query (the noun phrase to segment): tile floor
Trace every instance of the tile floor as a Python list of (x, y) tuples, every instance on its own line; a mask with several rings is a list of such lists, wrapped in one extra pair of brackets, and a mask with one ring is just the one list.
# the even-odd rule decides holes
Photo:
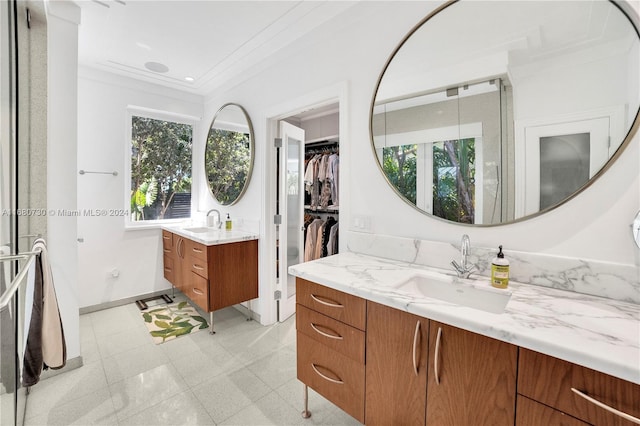
[(146, 329), (136, 304), (126, 305), (80, 316), (81, 351), (84, 363), (80, 368), (43, 380), (30, 390), (25, 417), (25, 425), (345, 425), (358, 425), (358, 422), (313, 391), (309, 392), (310, 419), (301, 419), (303, 385), (296, 379), (295, 316), (282, 323), (266, 327), (255, 321), (247, 322), (242, 313), (231, 307), (215, 313), (216, 335), (211, 335), (205, 330), (158, 345), (154, 344)]

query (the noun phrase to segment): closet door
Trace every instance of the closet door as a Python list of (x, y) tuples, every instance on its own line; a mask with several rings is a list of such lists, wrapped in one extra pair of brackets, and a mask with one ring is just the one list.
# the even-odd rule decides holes
[(304, 130), (285, 122), (280, 122), (280, 136), (282, 140), (280, 163), (279, 213), (282, 219), (279, 229), (279, 244), (278, 249), (279, 269), (279, 287), (281, 294), (279, 313), (279, 321), (284, 321), (295, 312), (295, 296), (296, 288), (295, 277), (288, 273), (288, 267), (304, 261), (304, 238), (303, 234), (304, 216), (304, 146), (305, 134)]

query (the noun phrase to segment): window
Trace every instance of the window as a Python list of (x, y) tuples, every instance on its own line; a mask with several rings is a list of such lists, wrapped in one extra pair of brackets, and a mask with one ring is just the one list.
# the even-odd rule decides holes
[(131, 224), (149, 223), (162, 220), (189, 218), (191, 214), (192, 156), (192, 141), (194, 122), (177, 116), (152, 114), (136, 111), (130, 111), (130, 148), (129, 157), (130, 185), (128, 189)]
[[(428, 143), (399, 145), (383, 148), (383, 169), (386, 176), (399, 193), (412, 203), (436, 216), (462, 223), (475, 223), (476, 192), (475, 188), (476, 168), (476, 138), (467, 138)], [(429, 194), (429, 201), (421, 194)], [(419, 159), (431, 155), (431, 158)]]

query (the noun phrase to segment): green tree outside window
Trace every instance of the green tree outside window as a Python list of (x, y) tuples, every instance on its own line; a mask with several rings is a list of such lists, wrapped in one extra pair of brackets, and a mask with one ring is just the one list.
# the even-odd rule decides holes
[[(161, 120), (138, 116), (132, 116), (131, 153), (131, 204), (132, 220), (137, 221), (166, 219), (170, 211), (172, 218), (185, 217), (190, 217), (190, 198), (192, 175), (192, 125)], [(189, 200), (187, 205), (182, 205), (179, 210), (175, 204), (176, 194), (182, 194), (187, 196), (182, 198)]]

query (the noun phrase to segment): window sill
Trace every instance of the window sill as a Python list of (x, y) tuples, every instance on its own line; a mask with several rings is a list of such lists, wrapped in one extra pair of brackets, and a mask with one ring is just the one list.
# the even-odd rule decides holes
[(155, 229), (161, 229), (165, 225), (171, 225), (191, 221), (191, 218), (183, 218), (179, 219), (173, 219), (159, 220), (135, 222), (129, 222), (125, 223), (125, 231), (141, 231)]

